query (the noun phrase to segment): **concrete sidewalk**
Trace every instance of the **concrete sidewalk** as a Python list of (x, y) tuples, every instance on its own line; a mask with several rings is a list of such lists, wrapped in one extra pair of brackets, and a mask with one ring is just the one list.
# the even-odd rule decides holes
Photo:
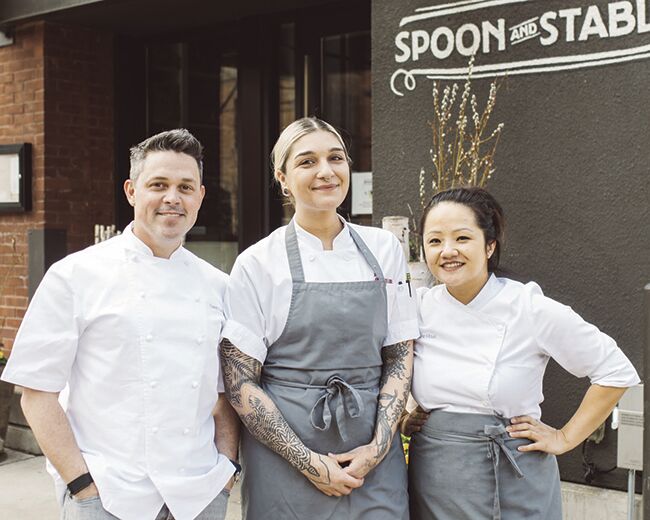
[[(45, 469), (45, 458), (41, 456), (35, 456), (11, 450), (5, 450), (8, 457), (0, 462), (0, 515), (3, 519), (12, 520), (59, 520), (59, 508), (55, 499), (52, 479)], [(226, 520), (241, 520), (240, 486), (235, 486), (230, 501)]]

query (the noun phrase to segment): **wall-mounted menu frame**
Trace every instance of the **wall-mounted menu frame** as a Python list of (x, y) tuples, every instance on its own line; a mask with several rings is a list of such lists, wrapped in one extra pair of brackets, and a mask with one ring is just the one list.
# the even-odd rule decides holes
[(21, 212), (30, 210), (32, 201), (31, 188), (32, 171), (31, 166), (31, 144), (27, 143), (22, 144), (0, 145), (0, 212)]

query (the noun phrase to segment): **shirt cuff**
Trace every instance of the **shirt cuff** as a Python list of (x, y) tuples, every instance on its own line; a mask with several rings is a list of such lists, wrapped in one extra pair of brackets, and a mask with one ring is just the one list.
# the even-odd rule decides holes
[(42, 374), (23, 372), (25, 371), (12, 370), (9, 363), (3, 370), (1, 380), (15, 385), (39, 391), (55, 393), (62, 391), (65, 386), (65, 382), (44, 379)]
[(600, 377), (590, 378), (590, 383), (608, 387), (623, 388), (628, 388), (639, 384), (641, 381), (635, 369), (630, 365), (614, 373)]
[(419, 325), (417, 320), (410, 320), (402, 322), (389, 324), (388, 333), (383, 346), (395, 345), (394, 344), (410, 340), (414, 340), (420, 337)]
[(226, 323), (222, 332), (222, 337), (226, 338), (237, 348), (243, 353), (255, 359), (263, 364), (267, 354), (267, 348), (264, 342), (247, 328), (241, 324), (233, 320), (228, 320)]

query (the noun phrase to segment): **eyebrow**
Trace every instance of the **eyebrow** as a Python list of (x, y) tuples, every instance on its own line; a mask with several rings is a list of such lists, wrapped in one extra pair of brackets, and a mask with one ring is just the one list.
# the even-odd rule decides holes
[[(310, 150), (298, 153), (294, 156), (294, 159), (302, 156), (315, 154), (315, 152), (311, 151), (308, 151)], [(328, 150), (328, 154), (330, 152), (337, 151), (344, 152), (343, 148), (337, 147), (333, 147)]]
[[(451, 231), (454, 233), (465, 231), (473, 232), (475, 231), (470, 228), (468, 228), (462, 227), (464, 228), (458, 228)], [(426, 233), (426, 235), (432, 234), (441, 233), (443, 232), (439, 230), (431, 230)]]
[[(157, 176), (151, 178), (147, 180), (148, 183), (153, 182), (160, 181), (164, 181), (169, 182), (170, 178), (163, 176)], [(191, 183), (196, 182), (196, 179), (187, 177), (189, 178), (182, 178), (179, 182), (186, 183)]]

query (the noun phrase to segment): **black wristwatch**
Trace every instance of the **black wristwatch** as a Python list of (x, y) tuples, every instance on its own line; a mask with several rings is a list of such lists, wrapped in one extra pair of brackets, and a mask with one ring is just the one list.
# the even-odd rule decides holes
[(71, 495), (75, 495), (90, 486), (94, 481), (90, 473), (88, 472), (76, 478), (67, 484), (67, 487)]
[(235, 472), (233, 475), (233, 479), (236, 484), (239, 481), (242, 470), (242, 466), (237, 462), (231, 459), (229, 459), (230, 463), (235, 467)]

